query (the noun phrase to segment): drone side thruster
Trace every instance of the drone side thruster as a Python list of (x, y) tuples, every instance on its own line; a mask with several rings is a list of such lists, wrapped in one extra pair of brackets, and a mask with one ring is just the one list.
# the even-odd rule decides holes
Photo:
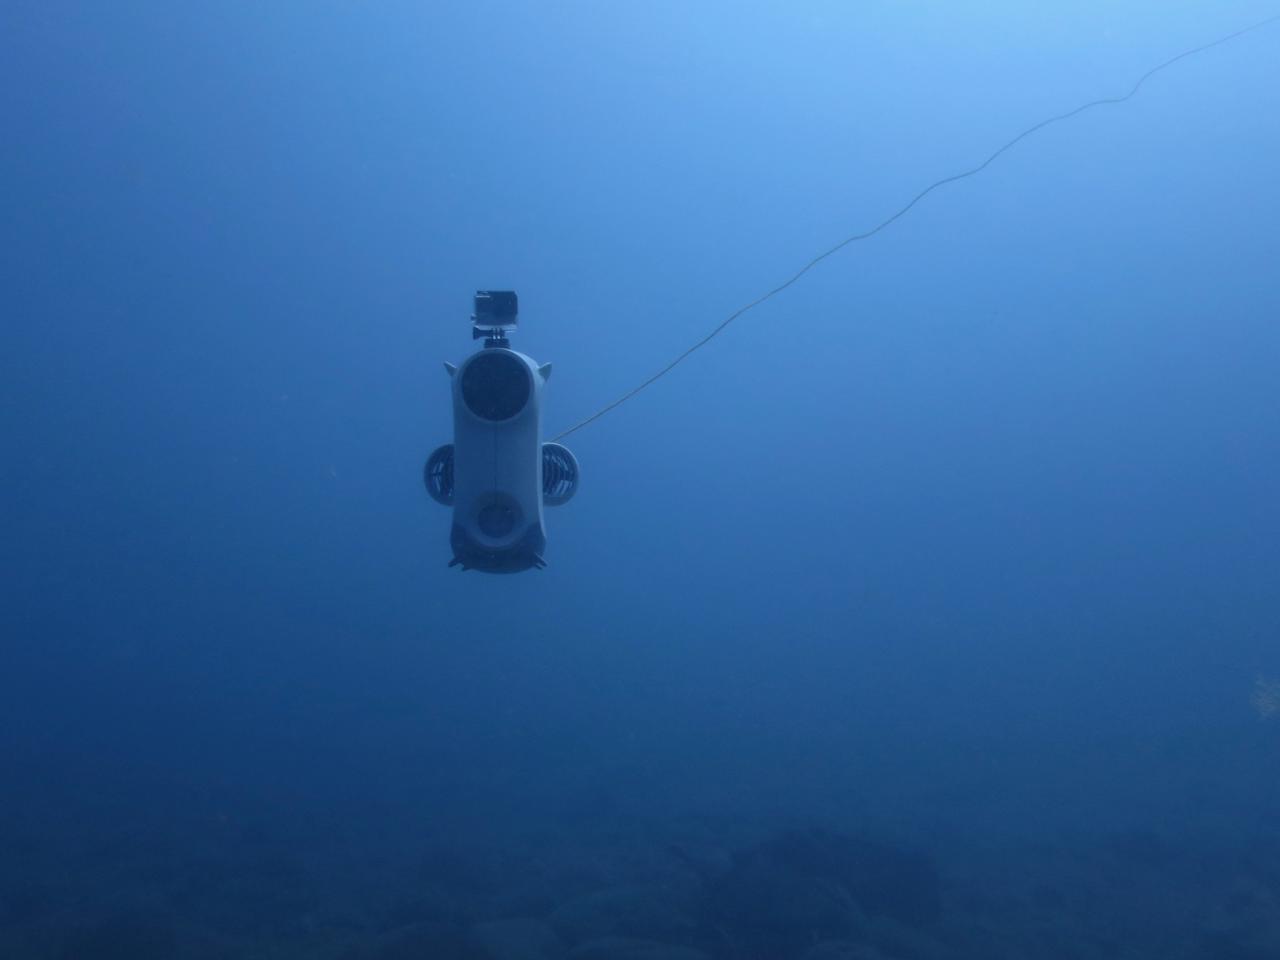
[(509, 291), (477, 291), (472, 339), (484, 339), (484, 346), (457, 366), (444, 364), (451, 378), (455, 442), (436, 448), (424, 467), (424, 481), (431, 498), (453, 509), (451, 538), (453, 557), (449, 565), (495, 573), (513, 573), (544, 566), (545, 534), (543, 507), (565, 504), (577, 492), (578, 463), (566, 446), (541, 440), (541, 392), (551, 372), (551, 364), (538, 365), (532, 358), (511, 349), (507, 334), (517, 326), (518, 305), (516, 293)]

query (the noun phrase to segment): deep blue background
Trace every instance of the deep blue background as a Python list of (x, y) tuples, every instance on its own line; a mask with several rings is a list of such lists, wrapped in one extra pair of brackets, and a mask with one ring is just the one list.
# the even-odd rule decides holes
[(1272, 13), (1264, 2), (1024, 4), (794, 3), (23, 3), (0, 10), (1, 337), (0, 831), (43, 848), (135, 825), (133, 837), (256, 818), (371, 849), (414, 830), (539, 829), (606, 810), (637, 816), (788, 817), (874, 824), (916, 837), (1033, 835), (1156, 824), (1182, 834), (1251, 836), (1276, 829), (1280, 730), (1249, 708), (1255, 677), (1280, 675), (1280, 277), (1277, 273), (1280, 27), (1271, 27), (1163, 72), (1134, 100), (1043, 131), (979, 176), (936, 193), (882, 235), (831, 258), (642, 395), (570, 439), (585, 474), (577, 500), (549, 515), (548, 571), (503, 579), (446, 570), (448, 518), (421, 490), (420, 463), (451, 429), (443, 361), (466, 356), (471, 291), (506, 286), (522, 295), (517, 347), (556, 367), (546, 395), (549, 434), (602, 406), (826, 247), (881, 220), (931, 180), (968, 168), (1026, 125), (1095, 97), (1121, 94), (1153, 63)]

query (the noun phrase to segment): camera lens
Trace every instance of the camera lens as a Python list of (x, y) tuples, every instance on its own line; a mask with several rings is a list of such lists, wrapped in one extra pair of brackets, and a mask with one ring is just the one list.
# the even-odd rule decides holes
[(531, 387), (529, 371), (522, 362), (510, 353), (497, 350), (487, 350), (476, 355), (467, 365), (462, 376), (461, 389), (465, 405), (477, 416), (488, 421), (500, 421), (509, 419), (521, 411), (527, 403)]
[(477, 517), (477, 522), (480, 529), (486, 536), (496, 539), (502, 538), (510, 534), (516, 524), (516, 513), (512, 506), (504, 503), (490, 503), (480, 510)]

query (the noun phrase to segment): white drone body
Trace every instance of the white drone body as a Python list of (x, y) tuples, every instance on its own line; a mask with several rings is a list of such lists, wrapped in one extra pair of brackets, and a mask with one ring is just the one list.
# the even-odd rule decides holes
[[(514, 322), (514, 307), (510, 324), (500, 327), (477, 327), (487, 344), (458, 366), (444, 364), (451, 377), (455, 442), (437, 449), (428, 460), (423, 478), (433, 499), (453, 507), (451, 566), (497, 573), (512, 573), (545, 566), (544, 506), (563, 504), (576, 493), (578, 469), (572, 454), (560, 444), (541, 442), (541, 393), (552, 369), (550, 364), (539, 365), (531, 358), (510, 348), (504, 333)], [(482, 294), (476, 294), (479, 314)]]

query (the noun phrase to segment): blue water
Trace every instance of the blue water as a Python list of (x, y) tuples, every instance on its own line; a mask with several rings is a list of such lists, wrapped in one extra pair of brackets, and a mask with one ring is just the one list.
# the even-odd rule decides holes
[(449, 569), (449, 514), (423, 492), (421, 463), (452, 431), (446, 362), (470, 354), (469, 299), (477, 288), (517, 289), (523, 315), (512, 345), (556, 367), (544, 398), (548, 435), (603, 407), (823, 250), (887, 217), (930, 182), (971, 167), (1030, 124), (1095, 98), (1122, 95), (1149, 66), (1278, 12), (1254, 0), (947, 4), (801, 2), (94, 4), (9, 0), (1, 10), (0, 634), (0, 958), (65, 960), (988, 960), (1263, 960), (1280, 955), (1280, 386), (1280, 180), (1280, 23), (1189, 58), (1152, 79), (1136, 98), (1042, 130), (975, 177), (939, 190), (876, 238), (844, 248), (638, 396), (567, 439), (583, 467), (580, 493), (548, 514), (548, 569), (505, 578)]

